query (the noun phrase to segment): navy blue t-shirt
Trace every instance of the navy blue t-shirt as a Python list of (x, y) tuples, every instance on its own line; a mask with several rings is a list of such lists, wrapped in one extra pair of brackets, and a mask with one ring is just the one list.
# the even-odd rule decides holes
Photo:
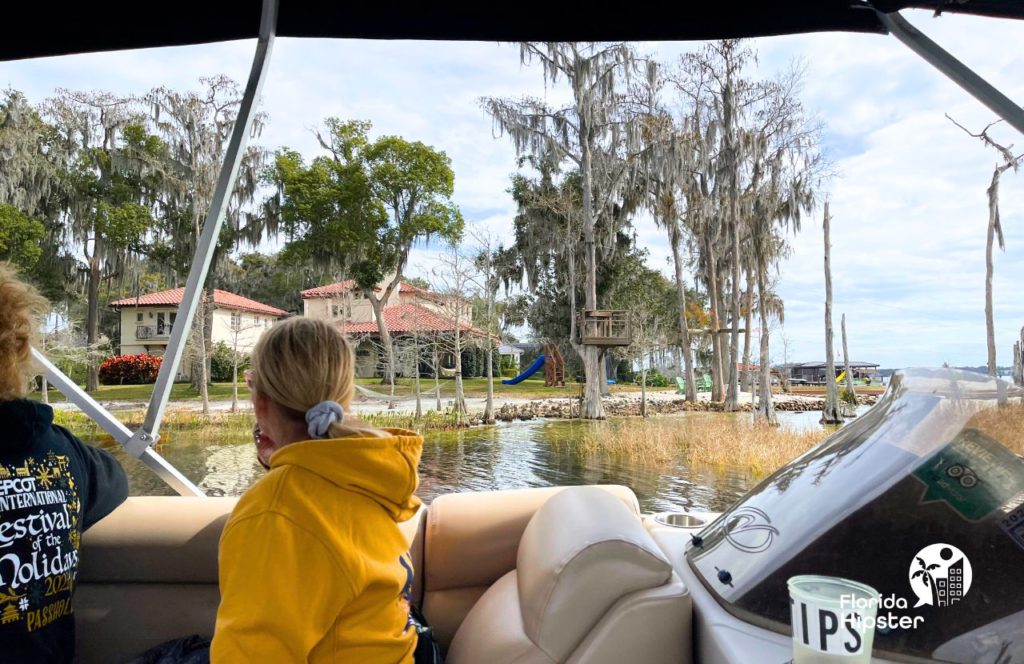
[(111, 454), (82, 443), (65, 429), (53, 424), (53, 410), (48, 406), (25, 400), (0, 401), (0, 662), (65, 663), (74, 660), (75, 622), (71, 604), (76, 584), (81, 534), (123, 502), (129, 493), (125, 472)]

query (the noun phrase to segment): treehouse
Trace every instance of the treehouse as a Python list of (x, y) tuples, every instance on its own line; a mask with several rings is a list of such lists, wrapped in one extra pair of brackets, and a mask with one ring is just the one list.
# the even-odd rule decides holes
[(632, 343), (632, 334), (628, 311), (622, 310), (585, 310), (581, 315), (579, 321), (579, 340), (581, 344), (606, 347), (627, 346)]

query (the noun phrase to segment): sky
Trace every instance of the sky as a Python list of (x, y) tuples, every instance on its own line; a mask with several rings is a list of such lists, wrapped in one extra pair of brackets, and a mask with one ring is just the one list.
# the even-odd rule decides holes
[[(846, 313), (851, 360), (878, 362), (883, 368), (985, 364), (984, 295), (987, 189), (998, 155), (947, 121), (945, 112), (976, 132), (996, 117), (890, 36), (837, 33), (753, 39), (760, 75), (771, 76), (799, 62), (806, 70), (802, 99), (807, 110), (823, 124), (823, 147), (837, 174), (821, 190), (830, 199), (834, 314), (838, 342), (839, 316)], [(480, 97), (533, 95), (557, 102), (565, 98), (564, 89), (546, 87), (539, 67), (522, 67), (517, 46), (496, 43), (277, 39), (261, 102), (271, 119), (257, 143), (271, 149), (286, 145), (312, 156), (317, 150), (312, 131), (326, 116), (371, 120), (373, 135), (394, 134), (429, 144), (451, 156), (455, 175), (455, 199), (472, 231), (485, 230), (497, 239), (511, 240), (515, 205), (507, 192), (516, 157), (510, 140), (496, 135), (491, 121), (479, 106)], [(141, 94), (156, 86), (197, 88), (200, 77), (223, 73), (243, 83), (249, 73), (254, 40), (196, 46), (116, 52), (0, 63), (0, 86), (19, 90), (38, 103), (62, 88)], [(772, 330), (772, 363), (824, 360), (823, 244), (820, 207), (802, 220), (801, 231), (791, 239), (793, 253), (780, 267), (776, 288), (786, 303), (785, 326)], [(1016, 101), (1024, 100), (1024, 23), (910, 11), (907, 18)], [(1012, 365), (1011, 347), (1024, 323), (1024, 302), (1016, 289), (1024, 280), (1024, 175), (1004, 174), (1000, 191), (1006, 251), (995, 254), (994, 291), (998, 362)], [(666, 237), (642, 214), (635, 223), (639, 243), (649, 250), (651, 266), (671, 274)], [(700, 43), (636, 43), (637, 50), (668, 64)], [(438, 247), (419, 247), (411, 257), (409, 274), (429, 279), (438, 262)], [(1024, 143), (1012, 128), (996, 125), (991, 134), (1003, 143)]]

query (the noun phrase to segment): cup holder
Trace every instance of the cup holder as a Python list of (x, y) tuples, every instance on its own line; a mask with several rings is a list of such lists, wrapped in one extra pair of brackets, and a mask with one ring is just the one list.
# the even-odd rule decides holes
[(691, 529), (700, 528), (706, 524), (706, 520), (691, 514), (671, 512), (672, 513), (659, 513), (654, 516), (654, 520), (659, 524), (671, 527)]

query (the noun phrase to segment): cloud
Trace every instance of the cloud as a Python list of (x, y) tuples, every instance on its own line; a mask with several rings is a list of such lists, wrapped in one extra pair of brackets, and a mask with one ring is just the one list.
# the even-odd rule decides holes
[[(985, 193), (997, 155), (947, 122), (945, 111), (973, 129), (987, 125), (993, 115), (889, 36), (829, 33), (756, 39), (761, 74), (771, 75), (800, 60), (807, 71), (802, 98), (809, 111), (824, 122), (823, 144), (839, 175), (821, 189), (831, 200), (835, 314), (847, 313), (851, 355), (888, 366), (982, 363), (985, 357), (984, 258), (987, 211)], [(260, 142), (271, 148), (287, 145), (311, 155), (317, 147), (310, 130), (328, 116), (373, 120), (375, 134), (398, 134), (446, 150), (456, 171), (456, 198), (471, 228), (486, 228), (508, 244), (516, 207), (507, 191), (516, 156), (508, 138), (495, 138), (491, 121), (477, 103), (482, 96), (538, 96), (560, 105), (567, 98), (564, 88), (546, 89), (539, 68), (521, 66), (517, 47), (490, 43), (279, 39), (263, 93), (263, 107), (272, 118)], [(60, 87), (142, 93), (159, 84), (179, 88), (195, 85), (198, 77), (222, 72), (244, 82), (249, 70), (254, 41), (88, 55), (0, 64), (0, 80), (40, 101)], [(913, 12), (909, 19), (1017, 100), (1024, 98), (1024, 52), (1015, 22)], [(803, 220), (803, 231), (792, 239), (793, 254), (781, 267), (778, 289), (786, 301), (788, 353), (792, 361), (824, 358), (821, 208)], [(1008, 250), (997, 254), (994, 284), (999, 358), (1009, 364), (1009, 350), (1024, 319), (1024, 306), (1015, 289), (1024, 276), (1024, 176), (1005, 174), (1000, 195)], [(649, 250), (651, 266), (670, 274), (667, 242), (648, 214), (640, 214), (634, 224), (638, 242)], [(440, 260), (440, 247), (428, 245), (414, 249), (409, 275), (429, 277)], [(640, 43), (638, 49), (670, 63), (696, 44)], [(1010, 129), (996, 127), (999, 141), (1022, 142)]]

